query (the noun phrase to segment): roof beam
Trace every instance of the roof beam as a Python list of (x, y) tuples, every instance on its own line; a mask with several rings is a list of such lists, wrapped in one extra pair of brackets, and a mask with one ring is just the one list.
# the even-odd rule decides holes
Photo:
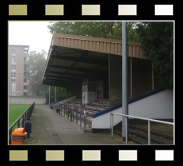
[(56, 68), (70, 70), (81, 72), (88, 72), (93, 73), (94, 72), (101, 73), (105, 74), (107, 72), (103, 70), (97, 70), (96, 72), (96, 69), (83, 68), (75, 67), (67, 66), (53, 65), (49, 64), (48, 68), (52, 67), (50, 68)]
[(108, 61), (106, 60), (104, 61), (96, 59), (83, 58), (82, 56), (82, 58), (80, 57), (76, 58), (78, 57), (70, 57), (59, 55), (53, 55), (52, 58), (57, 59), (61, 59), (71, 61), (79, 62), (92, 64), (99, 65), (106, 65), (107, 66)]
[[(60, 75), (54, 75), (46, 74), (45, 78), (47, 79), (50, 78), (55, 78), (56, 79), (57, 77), (57, 80), (64, 80), (73, 81), (74, 79), (74, 78), (62, 76)], [(76, 77), (76, 79), (77, 79), (77, 78)]]
[(75, 78), (79, 78), (84, 76), (84, 74), (70, 73), (62, 72), (56, 71), (52, 71), (48, 69), (47, 73), (49, 74), (50, 73), (56, 74), (67, 77), (70, 78), (68, 77)]
[(65, 83), (67, 84), (68, 83), (72, 83), (71, 79), (69, 82), (69, 80), (65, 80), (54, 78), (49, 78), (47, 77), (43, 80), (49, 81), (47, 80), (53, 81)]
[(70, 84), (66, 84), (58, 82), (52, 81), (43, 81), (42, 84), (45, 85), (49, 85), (54, 86), (67, 88)]
[(81, 79), (85, 78), (92, 79), (100, 79), (104, 77), (107, 77), (108, 76), (106, 72), (106, 74), (92, 73), (94, 74), (89, 73), (85, 74), (71, 73), (61, 72), (48, 70), (47, 73), (51, 73), (60, 75), (61, 76), (67, 77), (68, 78), (72, 78), (76, 79), (77, 78)]

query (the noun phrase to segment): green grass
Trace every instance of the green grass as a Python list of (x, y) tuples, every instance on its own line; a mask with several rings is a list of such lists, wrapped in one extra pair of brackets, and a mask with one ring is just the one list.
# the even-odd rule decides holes
[(31, 105), (29, 104), (24, 104), (20, 105), (16, 104), (15, 106), (15, 104), (11, 104), (10, 106), (9, 104), (9, 126), (13, 124), (16, 120), (17, 118), (18, 120), (18, 116), (19, 118), (21, 114), (25, 112), (25, 110)]

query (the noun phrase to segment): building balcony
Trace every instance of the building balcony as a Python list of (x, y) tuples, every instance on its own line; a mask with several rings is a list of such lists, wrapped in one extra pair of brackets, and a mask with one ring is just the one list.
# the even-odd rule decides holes
[(16, 79), (16, 76), (11, 76), (11, 79)]
[(11, 61), (11, 65), (16, 65), (16, 61)]
[(16, 69), (11, 69), (11, 73), (14, 72), (16, 72)]
[(24, 82), (24, 86), (27, 86), (28, 84), (28, 82)]
[(26, 89), (24, 89), (24, 93), (28, 93), (29, 91)]

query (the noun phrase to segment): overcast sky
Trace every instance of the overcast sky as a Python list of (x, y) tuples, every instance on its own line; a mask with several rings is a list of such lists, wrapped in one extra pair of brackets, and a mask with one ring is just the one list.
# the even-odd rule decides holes
[(47, 53), (49, 51), (52, 35), (47, 27), (47, 26), (51, 24), (49, 21), (9, 21), (9, 44), (16, 45), (29, 45), (29, 52), (32, 51), (40, 52), (44, 49)]

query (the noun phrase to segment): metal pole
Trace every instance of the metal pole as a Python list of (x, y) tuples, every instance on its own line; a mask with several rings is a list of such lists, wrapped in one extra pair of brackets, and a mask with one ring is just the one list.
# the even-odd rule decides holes
[(148, 121), (148, 145), (152, 144), (150, 142), (151, 139), (150, 136), (150, 121)]
[(154, 90), (154, 71), (153, 62), (152, 65), (152, 90)]
[(50, 104), (50, 85), (49, 87), (49, 106)]
[(84, 133), (86, 130), (86, 114), (84, 110)]
[(81, 126), (81, 110), (80, 112), (80, 128)]
[(126, 137), (127, 135), (126, 140), (126, 146), (128, 143), (128, 117), (126, 117)]
[(55, 103), (56, 101), (56, 86), (55, 88)]
[[(128, 81), (127, 77), (128, 73), (128, 65), (127, 48), (127, 24), (126, 22), (122, 22), (122, 114), (128, 115), (128, 84), (127, 80)], [(127, 121), (126, 117), (122, 117), (122, 137), (124, 142), (127, 138), (129, 136), (125, 134), (129, 133), (125, 131), (128, 130), (126, 124), (127, 124), (126, 120)]]
[(82, 109), (81, 107), (80, 114), (80, 128), (81, 126), (81, 113)]
[(133, 79), (132, 75), (133, 73), (133, 69), (132, 64), (133, 66), (132, 57), (130, 60), (130, 99), (132, 99), (133, 95)]
[(71, 115), (72, 113), (72, 121), (74, 121), (74, 109), (72, 105)]
[(78, 106), (76, 106), (76, 122), (78, 125)]

